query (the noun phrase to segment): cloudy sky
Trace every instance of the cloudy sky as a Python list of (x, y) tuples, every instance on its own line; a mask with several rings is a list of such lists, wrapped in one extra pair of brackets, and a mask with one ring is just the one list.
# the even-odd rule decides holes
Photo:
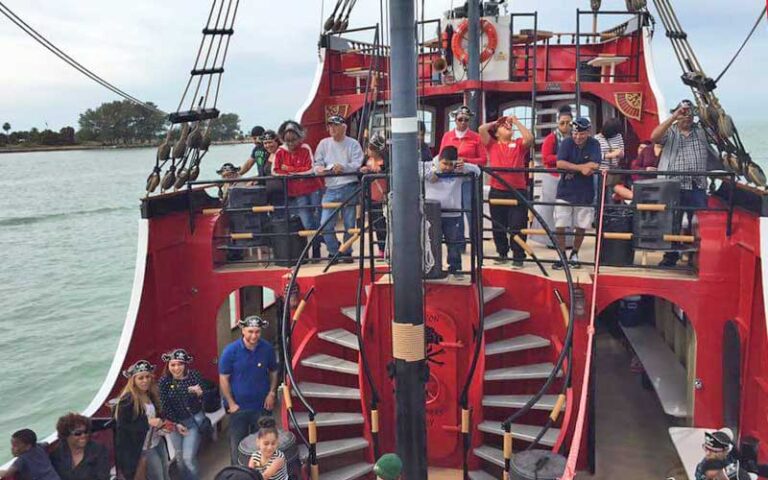
[[(191, 67), (211, 0), (3, 0), (4, 4), (75, 59), (134, 96), (155, 102), (167, 112), (175, 108)], [(256, 122), (271, 126), (295, 114), (311, 84), (317, 59), (316, 48), (323, 7), (326, 18), (334, 0), (242, 0), (228, 59), (220, 108), (241, 114), (244, 130)], [(66, 125), (76, 125), (79, 112), (117, 97), (62, 63), (0, 15), (0, 42), (3, 66), (0, 70), (0, 122), (9, 121), (16, 130), (47, 126), (56, 129)], [(673, 0), (673, 4), (707, 73), (716, 77), (743, 40), (764, 4), (763, 0)], [(765, 21), (718, 88), (724, 106), (737, 120), (761, 118), (768, 102), (764, 86), (768, 61), (768, 29)], [(589, 8), (587, 0), (511, 0), (516, 11), (540, 11), (540, 29), (574, 31), (576, 7)], [(657, 74), (668, 101), (689, 95), (679, 81), (679, 68), (661, 26), (654, 42)], [(354, 27), (378, 22), (380, 3), (376, 0), (359, 0), (350, 20)], [(426, 0), (426, 18), (435, 18), (457, 0)], [(603, 0), (603, 9), (624, 9), (624, 0)]]

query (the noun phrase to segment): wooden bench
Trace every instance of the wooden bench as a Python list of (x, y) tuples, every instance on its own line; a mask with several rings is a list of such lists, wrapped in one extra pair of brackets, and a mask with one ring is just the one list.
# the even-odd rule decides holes
[(673, 352), (666, 344), (654, 326), (648, 325), (641, 325), (630, 327), (620, 326), (635, 353), (643, 365), (646, 374), (656, 392), (665, 413), (670, 416), (683, 419), (689, 416), (688, 407), (688, 387), (687, 372)]

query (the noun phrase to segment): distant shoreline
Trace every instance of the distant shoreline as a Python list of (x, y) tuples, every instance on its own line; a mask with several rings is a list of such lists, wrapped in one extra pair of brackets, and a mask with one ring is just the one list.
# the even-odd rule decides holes
[[(102, 150), (125, 149), (157, 148), (157, 145), (145, 145), (126, 144), (124, 145), (72, 145), (50, 146), (42, 146), (14, 147), (10, 148), (6, 147), (0, 148), (0, 154), (26, 153), (37, 152), (71, 151), (88, 150)], [(233, 140), (217, 142), (213, 142), (214, 145), (229, 145), (250, 143), (250, 139), (246, 140)]]

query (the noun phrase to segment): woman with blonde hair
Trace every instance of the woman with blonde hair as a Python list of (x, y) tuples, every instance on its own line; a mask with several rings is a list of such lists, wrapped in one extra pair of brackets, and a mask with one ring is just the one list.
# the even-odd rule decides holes
[(153, 374), (155, 366), (144, 360), (139, 360), (122, 373), (128, 380), (119, 398), (115, 411), (117, 428), (116, 439), (116, 463), (119, 471), (126, 480), (170, 480), (168, 469), (168, 454), (162, 437), (174, 427), (166, 427), (166, 423), (160, 416), (160, 408), (161, 404), (158, 389)]

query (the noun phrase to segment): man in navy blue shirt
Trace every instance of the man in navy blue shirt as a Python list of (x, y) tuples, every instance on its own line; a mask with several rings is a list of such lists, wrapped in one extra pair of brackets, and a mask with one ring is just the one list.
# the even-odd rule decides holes
[[(572, 251), (568, 261), (574, 269), (580, 267), (578, 252), (584, 238), (585, 230), (591, 227), (594, 217), (594, 209), (592, 205), (594, 194), (593, 174), (598, 169), (602, 156), (599, 142), (591, 136), (591, 123), (588, 118), (578, 117), (572, 123), (572, 137), (564, 139), (559, 146), (557, 157), (557, 168), (568, 171), (561, 175), (557, 188), (556, 203), (554, 215), (558, 246), (565, 252), (565, 228), (575, 227), (575, 236)], [(563, 264), (559, 260), (553, 265), (553, 269), (563, 269)]]
[(225, 401), (229, 415), (229, 434), (231, 461), (233, 465), (237, 465), (239, 442), (257, 428), (258, 421), (263, 410), (271, 411), (275, 405), (277, 381), (277, 364), (274, 350), (271, 344), (261, 338), (262, 327), (267, 326), (267, 322), (257, 316), (250, 316), (238, 322), (242, 333), (242, 338), (226, 346), (219, 360), (220, 388)]

